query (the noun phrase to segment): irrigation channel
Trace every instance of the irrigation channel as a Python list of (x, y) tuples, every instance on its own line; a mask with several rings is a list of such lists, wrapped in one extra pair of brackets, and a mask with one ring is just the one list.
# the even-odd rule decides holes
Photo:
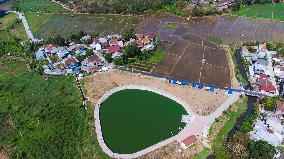
[[(229, 131), (228, 135), (228, 139), (229, 139), (236, 133), (237, 129), (237, 128), (246, 118), (252, 114), (255, 104), (257, 100), (257, 97), (253, 96), (250, 96), (246, 95), (248, 98), (247, 105), (247, 109), (237, 120), (233, 128)], [(245, 67), (242, 62), (241, 58), (241, 54), (240, 51), (242, 50), (236, 50), (235, 55), (237, 63), (238, 70), (239, 70), (242, 77), (244, 79), (247, 81), (246, 89), (254, 90), (253, 89), (253, 88), (250, 82), (249, 82), (247, 73)]]
[[(249, 116), (252, 114), (255, 104), (257, 101), (258, 97), (246, 95), (248, 98), (247, 104), (247, 108), (245, 112), (238, 118), (232, 129), (228, 132), (227, 139), (228, 140), (230, 140), (234, 135), (237, 131), (238, 126)], [(239, 48), (238, 50), (236, 50), (234, 55), (235, 55), (237, 63), (237, 67), (243, 79), (245, 79), (247, 82), (245, 89), (253, 90), (253, 88), (249, 80), (248, 81), (248, 76), (245, 67), (242, 62), (240, 50)], [(210, 154), (207, 158), (215, 158), (215, 156), (214, 154)]]

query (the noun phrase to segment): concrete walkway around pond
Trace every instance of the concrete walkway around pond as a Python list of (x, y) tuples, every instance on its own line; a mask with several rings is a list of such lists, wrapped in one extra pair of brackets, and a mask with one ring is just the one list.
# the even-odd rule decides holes
[[(229, 106), (236, 102), (239, 98), (239, 94), (237, 93), (231, 96), (231, 98), (223, 103), (215, 112), (208, 116), (201, 116), (193, 112), (190, 108), (187, 103), (171, 94), (157, 89), (142, 85), (126, 85), (124, 86), (120, 86), (113, 89), (108, 92), (100, 98), (95, 107), (94, 115), (96, 128), (97, 137), (99, 144), (102, 148), (105, 153), (114, 158), (119, 158), (128, 159), (140, 157), (161, 147), (176, 141), (180, 142), (189, 136), (193, 135), (207, 137), (209, 129), (214, 122), (216, 117), (217, 119), (225, 110), (229, 108)], [(100, 104), (113, 94), (117, 92), (126, 89), (134, 89), (147, 90), (159, 94), (168, 98), (175, 101), (184, 107), (188, 114), (192, 116), (192, 121), (186, 125), (184, 129), (180, 131), (177, 135), (158, 143), (145, 149), (132, 154), (119, 154), (111, 151), (107, 146), (104, 141), (101, 129), (100, 120), (99, 116)]]

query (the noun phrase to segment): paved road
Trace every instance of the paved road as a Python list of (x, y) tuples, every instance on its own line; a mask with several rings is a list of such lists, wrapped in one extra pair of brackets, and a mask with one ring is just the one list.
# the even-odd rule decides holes
[[(264, 97), (268, 97), (269, 95), (259, 92), (249, 90), (239, 89), (230, 88), (218, 86), (206, 85), (204, 86), (207, 87), (212, 87), (224, 90), (226, 91), (231, 90), (234, 92), (239, 92), (237, 93), (245, 94), (249, 96)], [(116, 66), (115, 68), (124, 71), (126, 71), (134, 73), (139, 73), (143, 75), (151, 76), (159, 78), (172, 79), (174, 79), (180, 81), (186, 81), (188, 80), (178, 79), (176, 78), (153, 73), (142, 71), (137, 70), (128, 68)], [(201, 84), (193, 81), (189, 81), (187, 82), (193, 83), (193, 82), (198, 84), (196, 85), (203, 85)]]
[(30, 30), (28, 23), (24, 14), (19, 12), (13, 11), (8, 11), (8, 13), (13, 13), (17, 14), (23, 23), (26, 33), (29, 38), (32, 42), (39, 42), (40, 40), (35, 38)]

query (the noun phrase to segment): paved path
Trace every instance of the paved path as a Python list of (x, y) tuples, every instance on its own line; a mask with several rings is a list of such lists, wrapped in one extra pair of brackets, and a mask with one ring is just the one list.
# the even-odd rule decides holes
[(19, 12), (13, 11), (8, 11), (8, 13), (13, 13), (17, 14), (23, 23), (26, 33), (29, 38), (32, 42), (38, 42), (41, 40), (36, 39), (33, 35), (33, 34), (30, 30), (28, 23), (24, 14)]

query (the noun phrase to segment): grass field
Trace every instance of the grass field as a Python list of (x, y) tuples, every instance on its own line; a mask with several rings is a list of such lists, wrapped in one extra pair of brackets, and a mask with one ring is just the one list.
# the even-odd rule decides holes
[(14, 38), (22, 39), (23, 40), (27, 40), (28, 38), (26, 35), (26, 33), (23, 25), (16, 14), (10, 13), (5, 16), (1, 18), (0, 19), (0, 42), (4, 41), (8, 41)]
[(146, 148), (171, 137), (179, 132), (179, 127), (183, 128), (186, 124), (181, 122), (182, 115), (186, 115), (187, 113), (183, 107), (170, 99), (152, 92), (137, 90), (123, 90), (112, 95), (101, 105), (100, 112), (100, 118), (104, 140), (108, 146), (113, 152), (126, 154), (127, 153), (133, 153)]
[[(38, 30), (34, 33), (37, 38), (46, 38), (50, 36), (54, 36), (58, 35), (69, 36), (80, 31), (83, 31), (91, 34), (92, 33), (110, 34), (113, 33), (118, 34), (122, 33), (124, 29), (135, 28), (142, 21), (142, 17), (138, 16), (134, 16), (128, 17), (130, 16), (116, 15), (94, 15), (90, 14), (86, 15), (76, 15), (74, 16), (70, 14), (55, 14), (52, 16), (49, 15), (42, 17), (46, 20), (39, 21), (35, 21), (38, 23), (33, 30)], [(28, 22), (32, 24), (32, 19), (36, 18), (33, 14)]]
[(53, 14), (37, 13), (32, 12), (28, 12), (24, 15), (26, 15), (26, 18), (29, 23), (29, 26), (32, 32), (32, 33), (36, 33), (40, 27), (42, 27), (49, 19), (50, 18), (54, 15)]
[[(266, 4), (256, 4), (248, 6), (246, 6), (240, 9), (239, 11), (235, 12), (236, 15), (243, 16), (254, 17), (259, 18), (272, 19), (284, 21), (284, 3), (277, 3), (273, 5), (270, 3)], [(272, 17), (273, 14), (273, 19)]]
[(68, 13), (69, 11), (65, 9), (61, 6), (55, 3), (50, 0), (20, 0), (18, 6), (18, 10), (24, 12), (37, 12), (54, 13)]

